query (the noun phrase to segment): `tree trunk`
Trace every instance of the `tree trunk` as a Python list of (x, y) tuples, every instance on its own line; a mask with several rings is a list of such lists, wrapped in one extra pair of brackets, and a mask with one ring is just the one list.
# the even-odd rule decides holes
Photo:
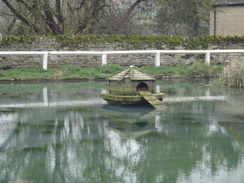
[(83, 34), (91, 34), (93, 31), (95, 23), (96, 24), (98, 16), (99, 11), (103, 9), (106, 5), (104, 4), (101, 5), (101, 0), (95, 0), (93, 3), (92, 8), (93, 8), (91, 13), (90, 16), (87, 16), (86, 26), (82, 31)]
[(46, 21), (46, 23), (53, 33), (53, 34), (58, 35), (60, 34), (55, 21), (54, 18), (54, 17), (51, 7), (50, 8), (49, 0), (44, 0), (44, 10), (46, 17), (45, 23)]
[(94, 26), (96, 22), (96, 21), (94, 17), (91, 17), (88, 21), (86, 25), (85, 29), (83, 29), (82, 33), (85, 34), (91, 34)]
[(56, 0), (56, 11), (58, 23), (57, 26), (59, 34), (64, 34), (64, 20), (61, 8), (61, 2), (60, 0)]
[(13, 18), (12, 22), (11, 23), (6, 32), (7, 34), (11, 34), (10, 33), (12, 30), (16, 22), (16, 18)]
[(138, 5), (144, 0), (136, 0), (132, 5), (126, 12), (119, 21), (117, 28), (118, 31), (121, 27), (122, 27), (129, 15), (130, 15), (137, 5)]

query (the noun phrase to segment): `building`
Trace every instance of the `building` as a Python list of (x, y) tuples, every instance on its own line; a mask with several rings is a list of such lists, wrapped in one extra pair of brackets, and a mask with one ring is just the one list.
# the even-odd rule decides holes
[(210, 34), (212, 35), (231, 36), (235, 36), (235, 35), (239, 36), (244, 35), (244, 0), (217, 0), (213, 7), (215, 9), (210, 12)]

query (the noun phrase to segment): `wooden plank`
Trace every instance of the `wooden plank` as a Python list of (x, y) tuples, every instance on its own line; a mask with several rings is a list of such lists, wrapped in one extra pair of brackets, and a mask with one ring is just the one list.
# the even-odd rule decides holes
[(162, 110), (167, 109), (167, 106), (166, 106), (159, 100), (153, 95), (155, 94), (148, 92), (150, 91), (142, 91), (138, 93), (151, 105), (156, 109), (158, 110)]

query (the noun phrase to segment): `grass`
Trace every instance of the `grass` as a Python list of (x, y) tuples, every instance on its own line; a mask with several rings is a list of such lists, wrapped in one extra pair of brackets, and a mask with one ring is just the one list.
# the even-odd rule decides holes
[(83, 67), (68, 65), (64, 65), (66, 66), (62, 66), (55, 68), (49, 68), (46, 71), (41, 68), (17, 68), (5, 70), (0, 70), (0, 79), (22, 79), (49, 78), (55, 78), (59, 79), (64, 78), (87, 78), (102, 77), (106, 77), (113, 73), (114, 73), (126, 68), (118, 65), (108, 65), (103, 67), (101, 66), (87, 67)]
[[(7, 79), (29, 79), (48, 78), (52, 79), (73, 78), (105, 78), (109, 76), (128, 67), (126, 67), (114, 64), (103, 66), (82, 67), (69, 65), (62, 66), (55, 68), (49, 68), (46, 71), (41, 68), (18, 68), (3, 70), (0, 69), (0, 80)], [(144, 66), (140, 69), (146, 72), (155, 76), (177, 76), (194, 77), (198, 76), (199, 77), (216, 77), (216, 75), (222, 71), (223, 67), (221, 66), (209, 66), (203, 63), (195, 62), (194, 64), (188, 65), (181, 63), (174, 66), (166, 65), (162, 65), (158, 67), (152, 66)]]
[(216, 80), (219, 85), (230, 87), (240, 88), (244, 88), (244, 62), (242, 61), (237, 61), (233, 62), (229, 65), (224, 68), (223, 71)]
[(153, 74), (159, 76), (167, 75), (168, 76), (175, 76), (194, 77), (203, 77), (208, 78), (215, 77), (219, 74), (220, 74), (223, 68), (224, 67), (220, 65), (216, 65), (210, 66), (204, 63), (198, 62), (194, 62), (193, 64), (189, 65), (182, 63), (180, 63), (174, 66), (168, 65), (162, 65), (158, 67), (152, 66), (145, 66), (141, 68), (143, 70), (151, 74)]

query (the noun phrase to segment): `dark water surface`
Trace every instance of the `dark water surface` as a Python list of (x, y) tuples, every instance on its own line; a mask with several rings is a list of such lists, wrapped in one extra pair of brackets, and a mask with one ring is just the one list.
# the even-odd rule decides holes
[(209, 85), (204, 81), (159, 81), (157, 90), (166, 93), (165, 102), (169, 109), (161, 112), (154, 110), (149, 106), (136, 106), (132, 107), (110, 106), (100, 99), (100, 93), (106, 91), (108, 86), (106, 82), (87, 82), (35, 84), (0, 84), (0, 182), (12, 183), (16, 182), (31, 183), (131, 183), (244, 183), (244, 90), (228, 89)]

